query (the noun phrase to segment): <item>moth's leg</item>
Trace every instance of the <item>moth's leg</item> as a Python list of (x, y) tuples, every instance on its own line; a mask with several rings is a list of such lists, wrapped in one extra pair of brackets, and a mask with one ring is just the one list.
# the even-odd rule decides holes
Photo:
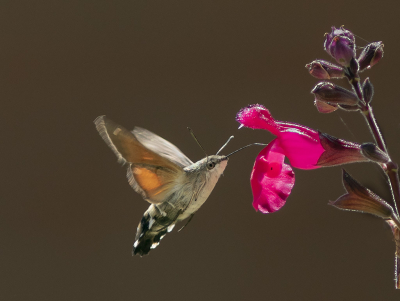
[(190, 222), (192, 219), (195, 213), (194, 213), (192, 214), (191, 214), (189, 219), (185, 225), (181, 228), (177, 231), (179, 232), (182, 231)]

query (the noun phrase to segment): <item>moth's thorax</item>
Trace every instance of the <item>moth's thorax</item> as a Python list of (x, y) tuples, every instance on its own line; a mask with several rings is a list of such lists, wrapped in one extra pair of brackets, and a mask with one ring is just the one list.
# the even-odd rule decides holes
[[(193, 213), (197, 211), (206, 200), (214, 188), (219, 178), (223, 172), (227, 165), (227, 158), (224, 156), (220, 156), (214, 155), (203, 159), (184, 169), (187, 177), (187, 187), (193, 191), (198, 191), (198, 194), (194, 196), (194, 199), (190, 200), (187, 208), (183, 214), (181, 215), (179, 219), (182, 220), (188, 217)], [(215, 162), (215, 167), (211, 169), (206, 166), (211, 162)]]

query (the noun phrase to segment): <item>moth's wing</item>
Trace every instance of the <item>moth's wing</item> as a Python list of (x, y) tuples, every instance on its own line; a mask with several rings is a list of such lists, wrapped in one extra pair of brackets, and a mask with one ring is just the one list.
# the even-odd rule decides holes
[(141, 143), (146, 147), (164, 157), (183, 168), (193, 164), (193, 162), (179, 150), (176, 146), (164, 139), (148, 130), (139, 127), (135, 127), (132, 132), (139, 141)]
[(137, 192), (147, 201), (153, 204), (159, 204), (165, 201), (174, 193), (181, 176), (184, 172), (174, 172), (154, 166), (148, 165), (143, 165), (131, 164), (127, 170), (127, 176), (130, 186)]
[(116, 155), (119, 161), (125, 163), (129, 163), (127, 175), (129, 183), (135, 190), (142, 195), (144, 199), (151, 203), (156, 204), (162, 203), (170, 194), (174, 192), (174, 188), (176, 184), (184, 174), (183, 168), (152, 150), (146, 147), (136, 138), (134, 134), (123, 127), (115, 123), (104, 116), (100, 116), (94, 121), (98, 131), (103, 139)]

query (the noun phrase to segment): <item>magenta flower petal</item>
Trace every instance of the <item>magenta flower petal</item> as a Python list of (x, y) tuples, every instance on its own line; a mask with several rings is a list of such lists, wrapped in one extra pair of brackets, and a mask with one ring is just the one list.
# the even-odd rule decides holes
[(295, 182), (294, 173), (291, 167), (284, 163), (285, 156), (281, 147), (278, 139), (275, 139), (265, 148), (260, 152), (256, 159), (251, 176), (251, 185), (253, 193), (253, 206), (257, 211), (259, 210), (263, 213), (269, 213), (277, 211), (285, 204), (286, 200), (290, 194)]
[(288, 158), (293, 167), (301, 169), (313, 169), (318, 168), (317, 163), (322, 154), (325, 150), (321, 144), (318, 132), (314, 130), (297, 124), (281, 122), (278, 123), (281, 129), (279, 137), (279, 141), (284, 153)]
[(259, 104), (254, 104), (256, 105), (251, 105), (242, 109), (237, 113), (236, 120), (243, 126), (248, 127), (254, 129), (263, 129), (267, 130), (276, 135), (280, 134), (279, 133), (279, 127), (267, 109), (263, 106)]

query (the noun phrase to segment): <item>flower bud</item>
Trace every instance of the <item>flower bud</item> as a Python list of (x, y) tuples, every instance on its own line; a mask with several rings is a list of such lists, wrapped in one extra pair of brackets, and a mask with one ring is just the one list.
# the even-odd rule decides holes
[(339, 28), (335, 28), (333, 25), (331, 28), (332, 32), (330, 34), (326, 33), (325, 36), (326, 40), (325, 41), (326, 44), (330, 44), (335, 36), (344, 36), (350, 39), (354, 42), (355, 42), (355, 38), (353, 33), (345, 29), (344, 28), (343, 26)]
[(334, 85), (333, 83), (327, 82), (320, 82), (315, 86), (311, 92), (315, 95), (315, 99), (321, 101), (329, 103), (330, 105), (339, 104), (348, 105), (352, 106), (357, 105), (359, 100), (356, 94), (339, 86)]
[(369, 78), (366, 78), (363, 84), (363, 91), (364, 99), (366, 103), (370, 103), (372, 99), (374, 93), (374, 89), (373, 86), (370, 81)]
[(344, 66), (348, 67), (352, 58), (355, 57), (356, 52), (355, 49), (355, 42), (354, 35), (343, 27), (337, 29), (334, 27), (332, 27), (332, 32), (326, 35), (324, 44), (324, 48), (327, 52), (329, 54), (340, 64)]
[(358, 59), (358, 60), (360, 67), (360, 71), (363, 71), (370, 68), (374, 65), (379, 62), (379, 61), (383, 56), (384, 52), (383, 51), (384, 44), (380, 41), (378, 42), (374, 42), (367, 45), (361, 53)]
[(360, 184), (355, 180), (343, 169), (343, 183), (348, 193), (340, 197), (335, 201), (329, 204), (339, 209), (345, 210), (356, 211), (360, 212), (373, 214), (384, 219), (390, 219), (394, 214), (393, 208), (387, 203), (382, 199), (370, 190)]
[(326, 61), (322, 60), (316, 60), (304, 66), (309, 70), (310, 74), (316, 78), (321, 79), (342, 78), (345, 76), (344, 73), (344, 69), (341, 67)]
[(359, 162), (364, 162), (369, 160), (363, 156), (363, 155), (360, 151), (361, 146), (356, 143), (346, 141), (329, 135), (325, 133), (319, 132), (320, 142), (325, 151), (320, 157), (316, 165), (321, 167), (326, 166), (331, 166), (344, 164), (348, 163)]
[(365, 143), (361, 145), (361, 151), (364, 156), (370, 160), (375, 162), (378, 163), (386, 163), (390, 161), (388, 154), (383, 151), (374, 144), (372, 143)]

